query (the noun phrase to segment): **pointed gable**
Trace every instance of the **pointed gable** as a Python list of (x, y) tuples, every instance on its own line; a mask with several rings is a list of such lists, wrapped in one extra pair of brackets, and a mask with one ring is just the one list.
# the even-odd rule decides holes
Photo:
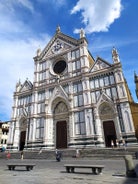
[(60, 86), (56, 86), (53, 91), (53, 95), (52, 98), (54, 98), (54, 99), (59, 96), (61, 97), (61, 96), (66, 99), (68, 98), (68, 96), (62, 87), (63, 86), (58, 85)]
[(49, 42), (45, 48), (44, 48), (42, 52), (41, 53), (39, 49), (39, 54), (36, 54), (38, 55), (34, 58), (35, 60), (38, 56), (39, 59), (42, 59), (48, 56), (50, 56), (54, 54), (58, 54), (65, 51), (78, 45), (79, 44), (78, 40), (68, 36), (60, 32), (56, 32), (56, 33), (53, 37)]
[(94, 72), (100, 70), (111, 67), (112, 65), (106, 61), (99, 57), (96, 59), (96, 61), (92, 67), (91, 66), (90, 72)]
[(22, 89), (21, 87), (20, 92), (22, 92), (30, 90), (33, 88), (33, 84), (27, 79), (22, 86)]

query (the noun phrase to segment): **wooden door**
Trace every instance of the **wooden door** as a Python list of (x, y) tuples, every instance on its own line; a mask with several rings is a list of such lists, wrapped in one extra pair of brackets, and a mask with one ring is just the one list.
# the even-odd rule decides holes
[(67, 148), (67, 125), (66, 121), (58, 121), (56, 125), (56, 147), (57, 149), (62, 148)]
[(105, 141), (106, 147), (111, 147), (111, 141), (113, 140), (115, 146), (116, 144), (116, 133), (114, 123), (113, 121), (105, 121), (107, 122), (103, 122), (103, 126), (104, 130)]
[(23, 150), (24, 148), (26, 137), (26, 131), (22, 131), (20, 137), (20, 150)]

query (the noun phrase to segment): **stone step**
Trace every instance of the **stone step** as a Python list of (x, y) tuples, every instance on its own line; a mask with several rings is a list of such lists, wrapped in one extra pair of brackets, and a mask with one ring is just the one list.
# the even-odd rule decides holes
[[(133, 156), (133, 158), (135, 158), (135, 154), (138, 150), (138, 147), (134, 147), (136, 148), (128, 148), (125, 150), (121, 148), (107, 149), (102, 148), (102, 149), (97, 148), (81, 149), (79, 150), (80, 154), (80, 158), (87, 158), (91, 159), (96, 158), (118, 158), (122, 157), (127, 154), (129, 154)], [(42, 151), (39, 155), (39, 151), (35, 151), (29, 150), (31, 151), (24, 150), (24, 159), (55, 159), (55, 150), (42, 150)], [(76, 149), (63, 149), (65, 150), (61, 150), (63, 158), (74, 158), (76, 154)], [(21, 157), (21, 152), (19, 151), (13, 152), (12, 150), (11, 155), (11, 159), (20, 159)], [(7, 152), (3, 152), (1, 153), (0, 154), (0, 159), (5, 158), (6, 158), (6, 156)]]

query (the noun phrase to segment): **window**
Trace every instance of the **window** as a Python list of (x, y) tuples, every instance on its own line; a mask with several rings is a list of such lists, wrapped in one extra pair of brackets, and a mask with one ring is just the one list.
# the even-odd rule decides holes
[(100, 87), (103, 87), (104, 86), (104, 82), (102, 77), (101, 79), (100, 77), (99, 82)]
[(117, 77), (118, 81), (121, 81), (122, 80), (120, 72), (119, 74), (118, 72)]
[(112, 89), (111, 87), (112, 97), (113, 98), (115, 98), (116, 100), (117, 96), (117, 92), (115, 87), (113, 87)]
[(42, 113), (45, 112), (45, 103), (42, 103), (38, 104), (38, 113)]
[(115, 82), (113, 74), (109, 76), (110, 80), (110, 84), (114, 84)]
[(77, 70), (81, 69), (81, 64), (80, 60), (76, 60), (78, 61), (74, 61), (73, 64), (73, 70)]
[(39, 118), (41, 119), (37, 119), (36, 126), (36, 139), (42, 139), (44, 135), (44, 123), (45, 119), (43, 118)]
[(73, 89), (74, 93), (77, 93), (82, 91), (83, 90), (82, 85), (82, 83), (80, 82), (76, 83), (73, 84)]
[(53, 68), (53, 69), (56, 74), (60, 74), (63, 73), (66, 68), (67, 65), (65, 61), (63, 60), (59, 60), (61, 61), (56, 62)]
[(39, 68), (40, 71), (43, 70), (47, 69), (46, 68), (46, 62), (42, 62), (44, 63), (40, 63)]
[(75, 50), (77, 51), (72, 51), (71, 55), (72, 59), (75, 59), (80, 57), (80, 53), (79, 50)]
[(98, 88), (99, 88), (99, 83), (98, 79), (95, 79), (95, 87)]
[(92, 103), (96, 103), (96, 99), (95, 92), (91, 92), (91, 95)]
[(78, 107), (83, 105), (84, 104), (83, 101), (83, 95), (82, 94), (74, 96), (74, 107)]
[(98, 101), (100, 96), (100, 91), (96, 91), (95, 93), (96, 97), (96, 101)]
[(108, 86), (109, 84), (109, 80), (108, 76), (105, 76), (104, 78), (104, 82), (105, 86)]
[(38, 100), (41, 101), (45, 99), (45, 92), (39, 92), (38, 95)]
[(124, 98), (125, 94), (123, 86), (120, 86), (120, 94), (122, 98), (123, 96)]
[(95, 84), (94, 86), (94, 80), (90, 80), (90, 88), (93, 89), (94, 89)]
[(42, 81), (40, 80), (45, 80), (46, 78), (46, 72), (43, 72), (39, 73), (39, 80)]
[(84, 111), (78, 111), (80, 112), (75, 112), (74, 115), (75, 129), (75, 134), (78, 135), (82, 135), (86, 134), (85, 122), (84, 119), (85, 119), (84, 116)]

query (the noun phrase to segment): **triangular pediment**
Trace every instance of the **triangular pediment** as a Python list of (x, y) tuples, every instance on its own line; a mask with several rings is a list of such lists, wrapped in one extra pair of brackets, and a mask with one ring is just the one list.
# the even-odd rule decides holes
[(54, 41), (54, 42), (49, 49), (46, 54), (46, 56), (49, 56), (54, 54), (58, 54), (72, 48), (72, 45), (69, 44), (62, 40), (58, 38)]
[(58, 85), (60, 86), (57, 86), (54, 88), (52, 98), (54, 99), (58, 97), (62, 97), (63, 98), (68, 99), (68, 95), (67, 94), (62, 87), (63, 86)]
[(109, 103), (113, 105), (113, 102), (111, 98), (106, 94), (104, 90), (102, 90), (101, 96), (100, 96), (98, 101), (97, 104), (98, 106), (103, 103), (105, 102)]
[(112, 66), (111, 64), (99, 57), (98, 57), (96, 61), (92, 67), (91, 66), (90, 72), (94, 72), (100, 70), (108, 68)]
[(64, 102), (69, 108), (69, 102), (67, 93), (66, 93), (62, 87), (63, 86), (58, 85), (60, 86), (57, 86), (55, 87), (51, 96), (47, 101), (46, 104), (48, 105), (47, 112), (48, 113), (52, 112), (51, 111), (51, 109), (54, 109), (55, 105), (56, 107), (57, 102), (61, 101)]
[(22, 86), (20, 90), (20, 92), (22, 92), (27, 91), (32, 89), (33, 87), (32, 83), (28, 80), (26, 80)]
[(53, 38), (52, 38), (44, 49), (44, 50), (39, 53), (39, 55), (38, 55), (40, 59), (42, 59), (48, 56), (52, 56), (53, 54), (57, 54), (61, 53), (78, 45), (78, 40), (75, 39), (64, 34), (60, 32), (58, 34), (57, 32)]

